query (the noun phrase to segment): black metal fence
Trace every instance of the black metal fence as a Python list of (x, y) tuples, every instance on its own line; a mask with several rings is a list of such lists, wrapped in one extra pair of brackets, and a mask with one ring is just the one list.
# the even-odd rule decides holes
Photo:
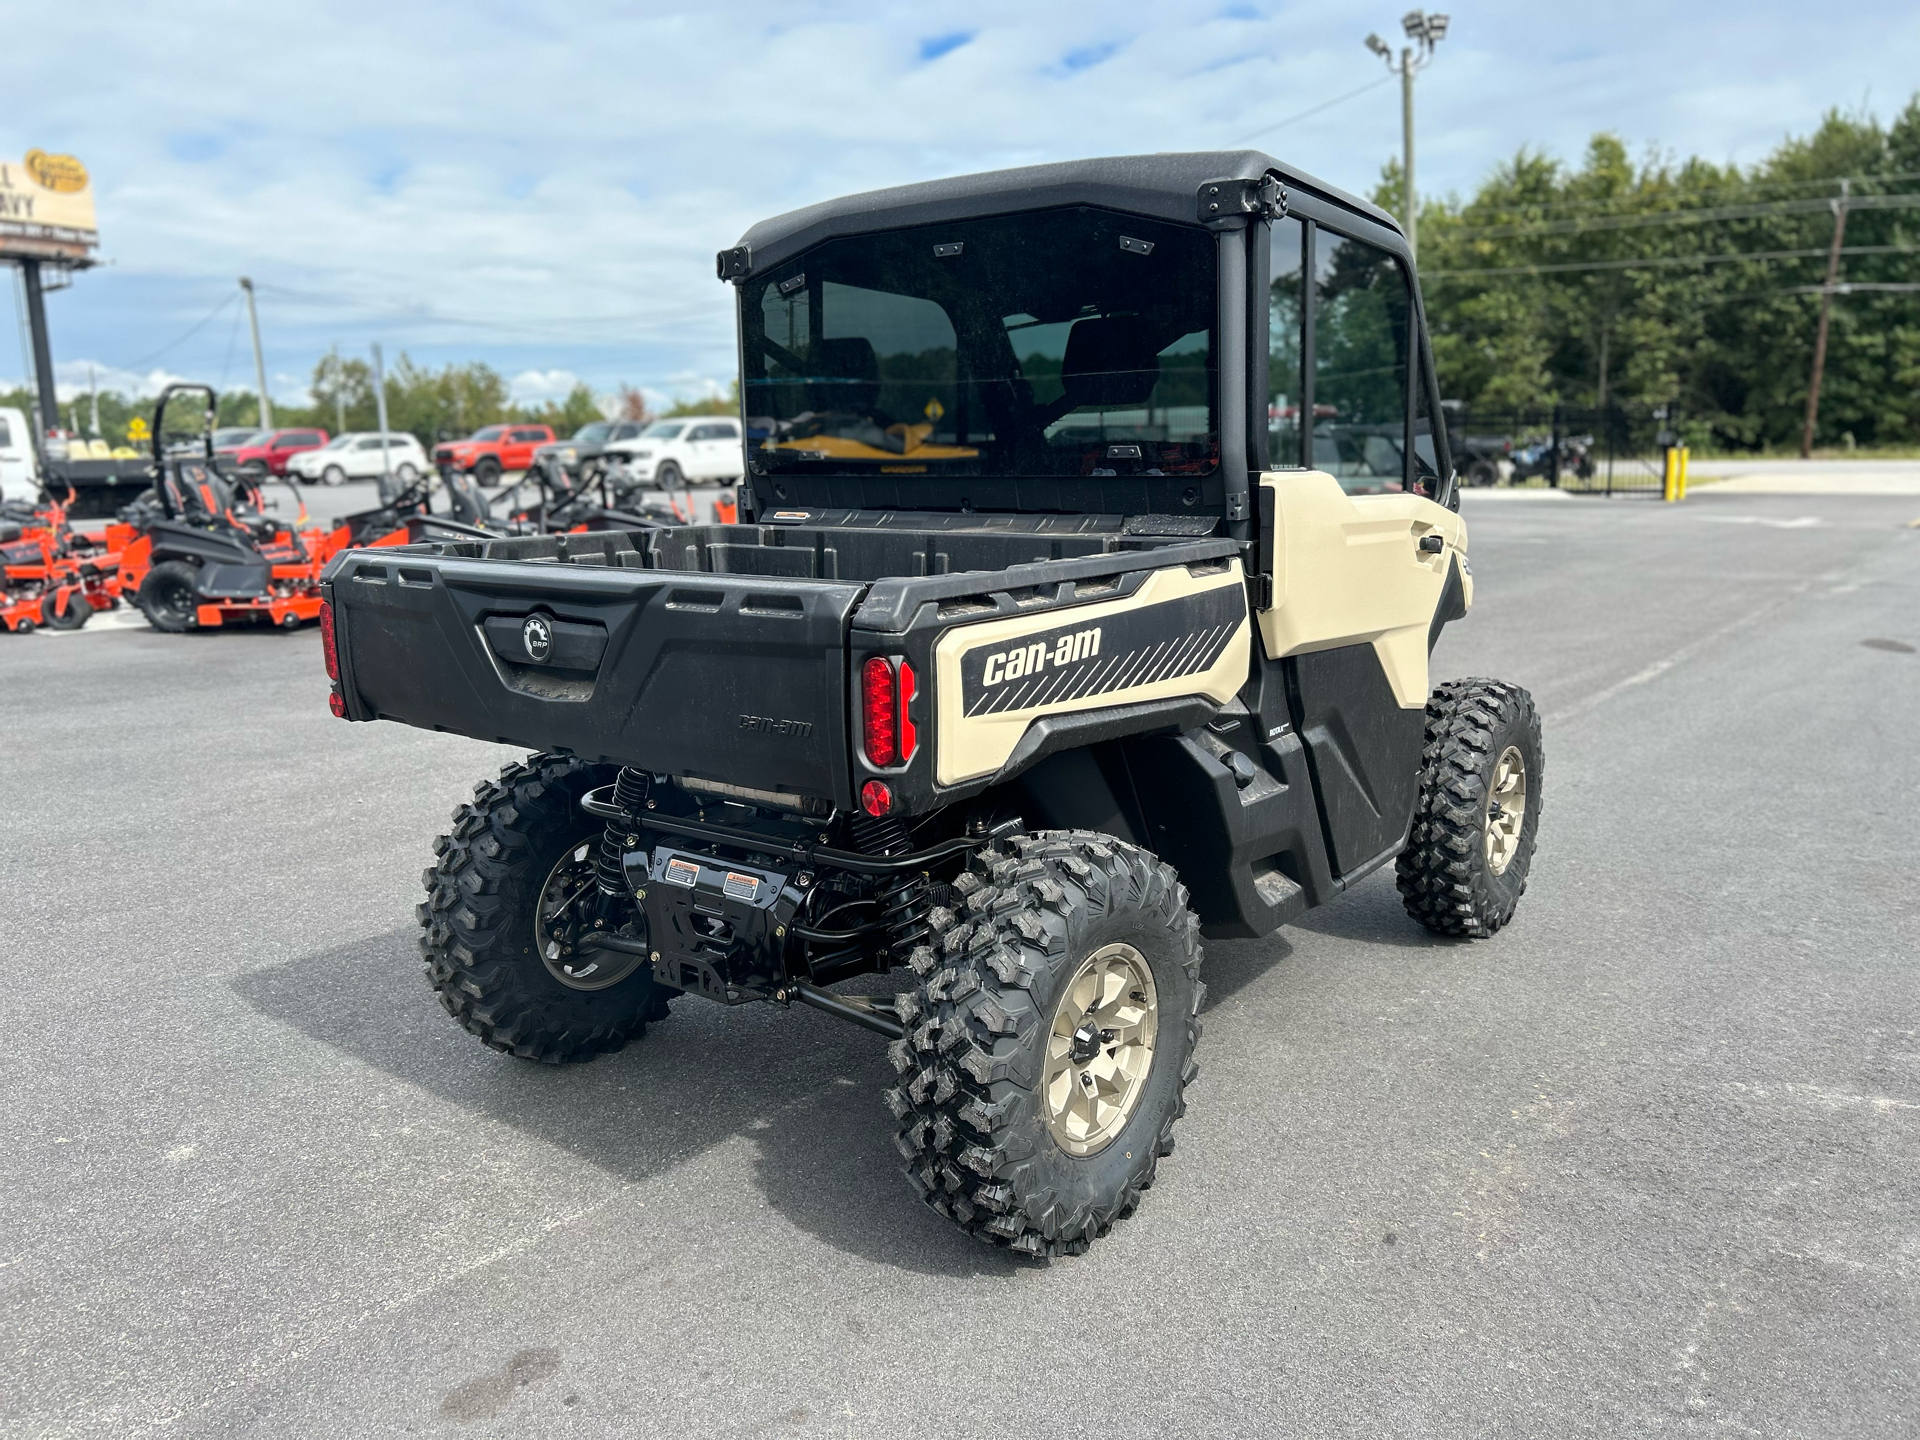
[(1594, 408), (1555, 406), (1529, 410), (1447, 406), (1447, 422), (1454, 463), (1465, 486), (1551, 487), (1579, 494), (1660, 496), (1663, 492), (1665, 449), (1676, 442), (1677, 413), (1673, 407), (1633, 408), (1617, 405)]

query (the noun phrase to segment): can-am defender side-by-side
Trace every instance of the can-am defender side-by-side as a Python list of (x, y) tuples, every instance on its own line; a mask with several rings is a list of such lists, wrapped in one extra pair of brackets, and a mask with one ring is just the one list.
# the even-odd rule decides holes
[[(326, 570), (322, 631), (335, 714), (443, 729), (536, 752), (480, 787), (436, 845), (420, 916), (429, 979), (456, 1020), (491, 1046), (547, 1063), (582, 1059), (638, 1039), (676, 996), (811, 1006), (889, 1036), (898, 1145), (918, 1192), (971, 1234), (1035, 1256), (1077, 1252), (1134, 1208), (1173, 1143), (1200, 1037), (1202, 936), (1261, 937), (1391, 862), (1412, 917), (1442, 935), (1489, 936), (1508, 921), (1525, 886), (1541, 804), (1541, 728), (1526, 691), (1493, 679), (1429, 684), (1430, 647), (1473, 591), (1420, 300), (1402, 235), (1382, 211), (1251, 151), (1093, 160), (938, 181), (828, 202), (757, 225), (718, 261), (738, 297), (746, 456), (739, 522), (456, 541), (341, 554)], [(834, 983), (898, 968), (906, 984), (892, 999)]]

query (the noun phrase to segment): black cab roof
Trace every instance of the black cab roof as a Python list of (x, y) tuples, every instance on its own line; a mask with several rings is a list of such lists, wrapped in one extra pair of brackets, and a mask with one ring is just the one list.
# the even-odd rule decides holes
[[(1289, 195), (1350, 213), (1401, 239), (1400, 226), (1388, 212), (1257, 150), (1168, 153), (1089, 159), (975, 173), (839, 197), (764, 220), (752, 226), (733, 250), (720, 252), (720, 277), (738, 282), (826, 239), (1016, 211), (1084, 204), (1182, 222), (1205, 224), (1237, 223), (1248, 212), (1235, 203), (1246, 188), (1273, 176)], [(1225, 200), (1202, 193), (1224, 181)]]

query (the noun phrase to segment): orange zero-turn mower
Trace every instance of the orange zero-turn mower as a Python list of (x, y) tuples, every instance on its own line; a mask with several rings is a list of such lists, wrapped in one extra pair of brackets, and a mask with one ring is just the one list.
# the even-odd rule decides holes
[(24, 634), (41, 625), (69, 631), (81, 628), (96, 610), (110, 609), (117, 603), (119, 555), (108, 552), (97, 539), (72, 530), (66, 519), (68, 506), (49, 497), (40, 507), (10, 504), (0, 511), (0, 627)]
[[(401, 545), (418, 539), (424, 527), (468, 532), (470, 528), (425, 515), (426, 484), (419, 484), (384, 508), (348, 517), (329, 532), (311, 524), (297, 488), (288, 483), (298, 503), (298, 519), (290, 527), (263, 515), (257, 489), (236, 500), (235, 484), (221, 473), (212, 449), (214, 391), (202, 384), (169, 385), (157, 401), (152, 428), (157, 449), (153, 488), (157, 510), (138, 533), (134, 527), (109, 526), (109, 545), (124, 541), (118, 572), (120, 591), (133, 593), (153, 628), (172, 633), (260, 620), (289, 630), (318, 617), (321, 599), (317, 581), (327, 561), (344, 548)], [(169, 453), (162, 439), (166, 408), (176, 393), (202, 394), (207, 404), (197, 453)]]

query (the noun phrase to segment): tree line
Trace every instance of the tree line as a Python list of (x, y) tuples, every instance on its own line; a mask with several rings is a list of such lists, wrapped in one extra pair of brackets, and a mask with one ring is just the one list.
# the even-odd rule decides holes
[[(564, 398), (530, 405), (512, 403), (509, 383), (501, 373), (483, 362), (447, 365), (437, 370), (416, 364), (404, 352), (386, 369), (385, 386), (389, 427), (396, 432), (410, 432), (430, 448), (439, 439), (470, 434), (482, 426), (498, 423), (545, 423), (562, 437), (606, 416), (601, 403), (585, 383), (576, 384)], [(372, 366), (367, 360), (343, 355), (335, 348), (317, 362), (308, 387), (311, 403), (300, 407), (274, 401), (273, 418), (276, 427), (320, 427), (334, 433), (379, 429)], [(98, 393), (99, 436), (115, 444), (127, 444), (132, 420), (152, 421), (153, 400), (131, 398), (114, 390)], [(257, 395), (249, 389), (220, 392), (215, 416), (220, 427), (256, 425), (261, 415)], [(92, 437), (94, 397), (82, 395), (61, 404), (61, 427)], [(645, 396), (633, 386), (620, 385), (610, 406), (619, 418), (642, 420), (654, 418)], [(662, 413), (666, 416), (737, 413), (737, 398), (717, 398), (675, 402)], [(29, 389), (0, 390), (0, 406), (31, 412), (37, 400)]]
[[(1421, 204), (1419, 266), (1442, 394), (1480, 410), (1677, 406), (1682, 433), (1698, 446), (1729, 450), (1798, 449), (1804, 416), (1817, 322), (1835, 228), (1835, 201), (1847, 208), (1820, 400), (1817, 443), (1825, 447), (1911, 447), (1920, 439), (1920, 95), (1885, 126), (1870, 115), (1830, 112), (1810, 135), (1789, 137), (1751, 168), (1654, 154), (1636, 163), (1616, 136), (1596, 135), (1577, 167), (1527, 149), (1498, 167), (1472, 195)], [(1399, 171), (1390, 166), (1374, 199), (1399, 214)]]

